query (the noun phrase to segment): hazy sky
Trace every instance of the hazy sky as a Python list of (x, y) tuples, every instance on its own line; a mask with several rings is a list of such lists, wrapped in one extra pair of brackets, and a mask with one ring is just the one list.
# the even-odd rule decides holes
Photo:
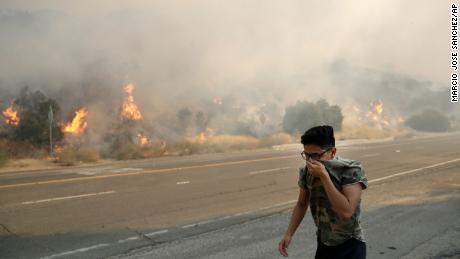
[[(208, 98), (236, 94), (255, 102), (263, 103), (269, 98), (276, 98), (281, 104), (288, 105), (299, 99), (327, 98), (335, 103), (333, 87), (340, 88), (341, 79), (330, 80), (336, 75), (329, 68), (338, 62), (347, 64), (347, 74), (358, 72), (360, 77), (367, 76), (366, 71), (379, 74), (394, 74), (425, 82), (431, 82), (431, 87), (439, 88), (448, 87), (449, 72), (449, 23), (450, 1), (283, 1), (277, 0), (249, 1), (219, 1), (215, 0), (161, 1), (40, 1), (2, 0), (0, 4), (0, 87), (13, 89), (27, 84), (36, 87), (44, 86), (54, 89), (72, 88), (92, 81), (94, 85), (111, 84), (120, 92), (124, 83), (133, 82), (138, 88), (135, 93), (139, 102), (150, 103), (153, 110), (178, 98), (185, 104), (195, 96)], [(357, 90), (369, 85), (355, 85), (354, 79), (347, 83)], [(369, 96), (370, 101), (380, 96)]]
[[(360, 66), (394, 71), (429, 80), (447, 82), (449, 67), (447, 56), (449, 52), (449, 1), (444, 1), (241, 1), (128, 1), (35, 1), (2, 0), (1, 10), (14, 9), (31, 11), (44, 10), (53, 10), (66, 15), (59, 20), (62, 24), (49, 24), (44, 36), (35, 35), (26, 38), (36, 42), (16, 43), (12, 49), (1, 48), (2, 54), (11, 53), (17, 61), (7, 66), (23, 66), (32, 70), (40, 63), (48, 69), (60, 69), (46, 63), (58, 61), (71, 64), (72, 51), (79, 51), (91, 57), (79, 57), (86, 63), (98, 53), (123, 62), (138, 61), (138, 65), (168, 62), (168, 55), (184, 59), (183, 69), (193, 66), (193, 77), (204, 76), (196, 73), (212, 74), (217, 80), (237, 77), (246, 78), (265, 70), (275, 69), (288, 73), (320, 63), (343, 59)], [(2, 58), (2, 76), (4, 76), (6, 60)], [(27, 36), (17, 35), (18, 39)], [(9, 41), (2, 36), (2, 41)]]

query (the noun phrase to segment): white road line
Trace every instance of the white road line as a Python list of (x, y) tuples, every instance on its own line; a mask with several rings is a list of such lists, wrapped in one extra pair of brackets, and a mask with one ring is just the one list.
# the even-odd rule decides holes
[(134, 172), (141, 171), (144, 169), (140, 168), (120, 168), (122, 169), (117, 169), (110, 172), (116, 173), (129, 172)]
[(77, 253), (85, 252), (103, 247), (109, 246), (111, 244), (107, 244), (103, 243), (104, 244), (99, 244), (92, 246), (69, 251), (57, 254), (52, 255), (50, 256), (40, 258), (42, 259), (49, 259), (57, 257), (60, 257)]
[(71, 196), (59, 197), (47, 199), (38, 200), (34, 201), (29, 201), (24, 202), (20, 203), (23, 205), (27, 205), (39, 203), (54, 201), (72, 199), (86, 197), (102, 195), (115, 193), (116, 192), (112, 190), (112, 191), (101, 192), (97, 193), (92, 193), (79, 195)]
[(129, 237), (125, 239), (119, 240), (118, 239), (117, 243), (124, 243), (126, 242), (138, 240), (140, 238), (137, 236), (132, 236), (134, 237)]
[(267, 173), (271, 172), (284, 170), (289, 169), (291, 168), (289, 167), (281, 167), (283, 168), (278, 168), (263, 170), (249, 172), (250, 175), (254, 175), (258, 174)]
[(197, 226), (197, 224), (195, 223), (193, 224), (191, 224), (182, 226), (183, 229), (189, 228)]
[(432, 168), (444, 165), (455, 162), (460, 161), (460, 158), (456, 158), (458, 159), (455, 159), (439, 163), (428, 166), (423, 167), (406, 171), (401, 172), (387, 176), (370, 180), (367, 182), (372, 183), (373, 183), (396, 177), (400, 176), (414, 173), (419, 172), (423, 170)]
[(207, 221), (202, 221), (197, 223), (197, 225), (201, 225), (206, 224), (214, 221), (212, 220), (205, 220)]
[(179, 182), (175, 183), (178, 185), (191, 183), (188, 181), (181, 181), (183, 182)]
[(166, 229), (164, 230), (158, 231), (145, 234), (144, 235), (149, 237), (160, 234), (166, 233), (169, 231)]
[[(282, 205), (286, 205), (297, 202), (297, 200), (291, 200), (286, 202), (280, 203), (270, 206), (259, 208), (258, 209), (235, 214), (231, 216), (228, 215), (219, 219), (213, 220), (203, 221), (198, 223), (186, 225), (181, 228), (188, 228), (202, 224), (213, 222), (237, 216), (245, 215), (251, 213), (259, 211), (277, 207)], [(455, 162), (460, 161), (460, 158), (455, 159), (439, 163), (428, 166), (410, 170), (379, 178), (370, 180), (369, 183), (376, 182), (395, 177), (408, 174), (415, 173), (420, 171)], [(78, 249), (57, 254), (52, 255), (47, 257), (43, 257), (40, 259), (49, 259), (68, 255), (76, 253), (85, 252), (95, 249), (112, 245), (116, 243), (112, 244), (99, 244), (92, 246)], [(153, 236), (169, 232), (166, 228), (165, 230), (158, 231), (145, 234), (145, 236)], [(117, 243), (122, 243), (139, 239), (139, 237), (130, 237), (125, 239), (117, 241)], [(113, 193), (114, 191), (104, 192), (105, 193)], [(89, 194), (92, 195), (98, 195), (97, 193), (95, 194)], [(67, 197), (63, 197), (59, 199), (65, 198), (69, 198)], [(73, 197), (79, 197), (77, 196), (70, 196)]]
[(197, 223), (186, 225), (182, 226), (183, 229), (185, 229), (209, 223), (220, 221), (228, 218), (246, 215), (249, 214), (260, 211), (278, 207), (284, 205), (286, 205), (297, 202), (297, 200), (290, 200), (290, 201), (279, 203), (273, 205), (260, 208), (257, 209), (244, 212), (237, 213), (232, 215), (224, 216), (224, 217), (213, 220), (202, 221)]

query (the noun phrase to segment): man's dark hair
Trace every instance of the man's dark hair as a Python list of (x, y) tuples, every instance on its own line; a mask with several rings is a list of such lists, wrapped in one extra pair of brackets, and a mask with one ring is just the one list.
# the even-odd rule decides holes
[(316, 126), (311, 128), (304, 133), (301, 138), (301, 143), (304, 145), (310, 144), (314, 144), (319, 146), (323, 149), (332, 148), (330, 147), (335, 147), (335, 144), (334, 131), (332, 127), (328, 125), (325, 125), (321, 126)]

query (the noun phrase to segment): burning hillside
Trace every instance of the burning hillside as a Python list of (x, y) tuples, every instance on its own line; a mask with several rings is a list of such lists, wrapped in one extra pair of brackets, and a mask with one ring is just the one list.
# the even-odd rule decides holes
[[(134, 96), (136, 88), (132, 82), (118, 87), (119, 99), (111, 98), (112, 111), (103, 105), (98, 107), (83, 99), (78, 100), (79, 108), (70, 111), (72, 116), (62, 119), (57, 101), (49, 98), (39, 91), (30, 92), (26, 89), (14, 103), (2, 109), (3, 125), (0, 129), (7, 129), (8, 133), (2, 135), (16, 142), (27, 142), (42, 150), (47, 150), (49, 143), (49, 136), (53, 135), (53, 143), (59, 159), (93, 161), (100, 157), (126, 159), (150, 157), (168, 154), (191, 154), (207, 152), (221, 152), (240, 149), (261, 147), (292, 142), (291, 136), (296, 136), (307, 128), (320, 124), (332, 125), (338, 130), (338, 139), (349, 138), (379, 138), (386, 137), (394, 133), (393, 129), (403, 127), (405, 118), (382, 99), (376, 99), (360, 105), (354, 102), (344, 108), (344, 113), (339, 105), (330, 105), (325, 99), (314, 102), (302, 101), (293, 106), (287, 107), (284, 117), (281, 111), (284, 107), (263, 103), (250, 103), (240, 102), (237, 98), (212, 97), (194, 106), (183, 106), (161, 112), (155, 117), (143, 115), (142, 102), (138, 103)], [(52, 122), (52, 134), (49, 134), (49, 119), (50, 106), (54, 114)], [(279, 135), (283, 130), (290, 134)], [(100, 128), (100, 124), (107, 125)], [(88, 158), (85, 153), (91, 154)]]

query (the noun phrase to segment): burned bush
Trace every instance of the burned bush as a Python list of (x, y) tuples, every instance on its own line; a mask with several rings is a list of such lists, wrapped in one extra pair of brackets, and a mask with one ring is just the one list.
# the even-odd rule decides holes
[(414, 129), (419, 131), (434, 132), (448, 132), (451, 128), (451, 124), (447, 116), (436, 110), (426, 110), (421, 113), (414, 115), (408, 118), (406, 122), (406, 125)]
[(287, 132), (293, 134), (297, 132), (302, 132), (309, 128), (313, 127), (313, 126), (325, 124), (333, 126), (336, 131), (341, 130), (343, 118), (342, 112), (340, 107), (336, 105), (329, 105), (327, 101), (322, 99), (314, 103), (306, 101), (298, 101), (294, 106), (290, 106), (286, 108), (286, 112), (283, 119), (283, 129)]

